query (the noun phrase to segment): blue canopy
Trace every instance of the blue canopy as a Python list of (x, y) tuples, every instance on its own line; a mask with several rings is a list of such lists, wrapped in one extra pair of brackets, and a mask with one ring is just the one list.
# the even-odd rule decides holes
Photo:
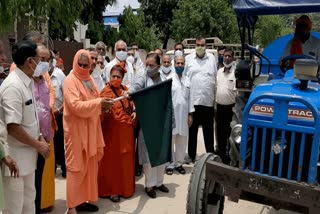
[(233, 7), (238, 16), (251, 16), (262, 15), (283, 14), (306, 13), (320, 12), (320, 0), (234, 0)]

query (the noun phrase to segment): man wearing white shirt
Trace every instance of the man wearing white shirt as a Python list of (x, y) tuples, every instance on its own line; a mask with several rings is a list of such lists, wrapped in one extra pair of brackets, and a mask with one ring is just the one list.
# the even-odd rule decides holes
[(135, 64), (139, 67), (143, 67), (141, 68), (145, 69), (145, 66), (141, 59), (139, 51), (139, 47), (137, 43), (133, 43), (131, 44), (131, 48), (134, 52), (134, 54)]
[(173, 128), (172, 135), (172, 161), (166, 169), (166, 173), (169, 175), (173, 175), (173, 169), (175, 169), (181, 174), (185, 174), (185, 170), (182, 165), (184, 161), (184, 158), (188, 141), (189, 128), (192, 124), (192, 112), (194, 112), (194, 108), (191, 103), (190, 94), (190, 81), (188, 77), (183, 74), (185, 64), (185, 60), (183, 56), (178, 56), (174, 58), (175, 66), (174, 70), (171, 75), (172, 79), (172, 99), (176, 126)]
[(233, 113), (232, 109), (235, 105), (236, 91), (234, 90), (235, 86), (235, 81), (236, 81), (234, 73), (235, 69), (234, 62), (234, 52), (229, 49), (225, 49), (223, 56), (223, 63), (224, 67), (220, 68), (217, 73), (216, 90), (216, 96), (217, 110), (215, 119), (216, 119), (217, 142), (218, 148), (218, 153), (222, 160), (224, 164), (229, 164), (229, 160), (227, 148), (228, 148), (228, 139), (231, 132), (231, 128), (230, 124), (232, 120)]
[(0, 117), (7, 127), (8, 133), (8, 149), (9, 155), (17, 161), (20, 173), (19, 178), (11, 178), (9, 170), (5, 169), (3, 178), (5, 197), (5, 207), (4, 214), (11, 213), (35, 214), (35, 198), (36, 194), (35, 187), (35, 171), (39, 152), (44, 158), (48, 158), (50, 153), (49, 145), (45, 140), (40, 132), (38, 118), (35, 105), (34, 86), (32, 77), (35, 70), (39, 70), (40, 60), (39, 51), (35, 43), (28, 41), (24, 41), (13, 46), (12, 54), (14, 62), (17, 66), (4, 81), (0, 88), (0, 105), (2, 109)]
[(127, 70), (127, 72), (124, 77), (122, 83), (123, 84), (129, 88), (132, 84), (133, 80), (133, 68), (131, 63), (127, 62), (127, 44), (122, 40), (120, 40), (115, 43), (115, 47), (116, 57), (106, 66), (105, 75), (108, 83), (110, 79), (110, 72), (113, 66), (119, 63), (124, 63)]
[(100, 66), (97, 62), (98, 62), (98, 52), (93, 48), (90, 48), (86, 49), (90, 52), (90, 56), (92, 60), (92, 62), (90, 70), (90, 76), (92, 77), (99, 92), (104, 88), (105, 84), (104, 79), (103, 81), (102, 73), (103, 71)]
[(136, 77), (137, 79), (137, 76), (145, 75), (145, 69), (144, 65), (141, 61), (140, 57), (138, 57), (139, 53), (137, 56), (137, 51), (131, 47), (132, 48), (128, 48), (127, 57), (127, 62), (131, 63), (133, 68), (133, 83)]
[(196, 39), (196, 51), (186, 57), (185, 75), (189, 77), (191, 82), (191, 86), (190, 90), (191, 94), (192, 105), (194, 105), (195, 111), (193, 114), (193, 123), (189, 130), (188, 153), (190, 158), (193, 163), (196, 157), (197, 141), (198, 128), (201, 124), (202, 126), (206, 152), (214, 153), (214, 131), (213, 127), (214, 119), (215, 85), (215, 81), (217, 69), (215, 57), (210, 53), (206, 53), (206, 39), (201, 37)]
[(57, 125), (58, 129), (55, 133), (54, 138), (55, 162), (55, 166), (56, 168), (58, 163), (59, 164), (61, 168), (62, 173), (62, 177), (66, 178), (66, 172), (64, 144), (64, 139), (63, 124), (62, 120), (63, 112), (63, 84), (66, 77), (62, 70), (56, 66), (57, 61), (56, 60), (53, 53), (51, 52), (50, 51), (51, 56), (49, 73), (52, 84), (55, 90), (55, 96), (56, 94), (54, 110), (55, 118)]
[(95, 48), (99, 55), (103, 57), (104, 61), (104, 66), (107, 66), (108, 63), (106, 59), (105, 60), (106, 54), (106, 49), (107, 47), (104, 42), (100, 41), (96, 43)]
[(165, 54), (166, 55), (163, 55), (161, 64), (162, 64), (159, 71), (160, 71), (160, 73), (164, 75), (167, 79), (172, 78), (173, 75), (175, 74), (174, 67), (171, 62), (171, 58), (170, 56)]

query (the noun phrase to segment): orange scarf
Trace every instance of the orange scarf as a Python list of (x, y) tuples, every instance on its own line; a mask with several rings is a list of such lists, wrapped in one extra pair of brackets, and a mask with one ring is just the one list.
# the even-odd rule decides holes
[[(83, 49), (80, 49), (76, 54), (74, 57), (73, 64), (73, 70), (74, 74), (79, 80), (84, 81), (89, 81), (91, 80), (90, 73), (90, 69), (92, 62), (90, 55), (90, 52)], [(89, 62), (89, 64), (88, 69), (85, 69), (79, 66), (78, 62), (82, 54), (83, 54), (87, 55)]]

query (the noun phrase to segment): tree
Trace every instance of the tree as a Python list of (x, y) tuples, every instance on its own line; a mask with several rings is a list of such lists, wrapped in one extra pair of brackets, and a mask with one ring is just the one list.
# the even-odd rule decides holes
[(31, 30), (39, 30), (39, 23), (49, 20), (49, 26), (51, 26), (53, 34), (57, 34), (57, 37), (62, 37), (67, 36), (73, 34), (73, 30), (75, 26), (74, 22), (78, 19), (83, 8), (84, 3), (92, 0), (75, 0), (71, 1), (65, 0), (48, 0), (44, 1), (40, 0), (1, 0), (0, 5), (0, 32), (7, 32), (11, 30), (16, 19), (19, 22), (27, 17), (30, 22)]
[(0, 33), (10, 31), (16, 19), (19, 21), (25, 18), (25, 14), (27, 13), (32, 24), (31, 23), (32, 30), (38, 30), (38, 23), (48, 19), (49, 29), (49, 35), (54, 39), (60, 39), (64, 40), (66, 37), (73, 38), (73, 30), (76, 28), (75, 21), (79, 20), (85, 24), (89, 24), (89, 28), (92, 32), (90, 33), (98, 32), (100, 39), (103, 32), (103, 26), (100, 24), (103, 23), (102, 13), (107, 5), (116, 2), (116, 0), (58, 0), (1, 0), (0, 3)]
[(92, 43), (95, 43), (102, 40), (105, 28), (103, 20), (103, 13), (108, 5), (111, 5), (117, 1), (115, 0), (92, 0), (84, 3), (84, 8), (81, 12), (80, 17), (80, 21), (85, 24), (88, 24), (88, 28), (87, 32), (86, 37), (90, 38)]
[(150, 27), (154, 25), (158, 28), (157, 34), (159, 34), (161, 39), (163, 43), (163, 48), (166, 49), (168, 41), (172, 33), (172, 28), (171, 28), (173, 16), (173, 11), (176, 7), (179, 0), (159, 0), (155, 1), (147, 0), (139, 0), (140, 4), (141, 2), (141, 7), (145, 16), (146, 26)]
[(68, 37), (72, 39), (73, 37), (74, 29), (76, 28), (75, 21), (79, 19), (80, 13), (84, 8), (83, 3), (79, 0), (71, 1), (65, 0), (61, 0), (63, 1), (48, 1), (48, 10), (49, 18), (48, 22), (49, 28), (49, 36), (53, 39), (59, 39), (63, 40), (67, 38)]
[(139, 44), (139, 47), (143, 49), (150, 50), (160, 46), (160, 41), (159, 37), (156, 33), (157, 30), (155, 26), (147, 27), (145, 24), (145, 19), (144, 14), (142, 10), (138, 10), (137, 14), (135, 15), (131, 7), (127, 7), (123, 12), (123, 15), (119, 16), (120, 29), (118, 34), (115, 29), (110, 28), (106, 30), (105, 36), (105, 40), (108, 44), (107, 45), (112, 47), (118, 39), (122, 39), (129, 45), (134, 42)]
[(255, 43), (261, 45), (262, 47), (266, 47), (269, 43), (278, 38), (282, 36), (292, 32), (292, 29), (287, 26), (287, 22), (285, 18), (282, 16), (277, 15), (273, 15), (271, 16), (260, 16), (258, 20), (256, 25), (255, 38)]
[(227, 1), (223, 0), (200, 0), (196, 1), (192, 0), (184, 0), (178, 2), (177, 9), (174, 10), (174, 14), (171, 29), (173, 31), (172, 35), (175, 40), (180, 41), (186, 38), (194, 38), (198, 36), (208, 37), (212, 37), (216, 36), (220, 38), (224, 43), (233, 43), (239, 41), (238, 31), (236, 17), (234, 12), (231, 6)]

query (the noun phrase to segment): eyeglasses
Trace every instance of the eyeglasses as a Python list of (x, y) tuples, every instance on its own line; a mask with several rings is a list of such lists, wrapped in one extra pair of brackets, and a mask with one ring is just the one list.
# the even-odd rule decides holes
[(126, 49), (124, 47), (123, 49), (119, 48), (115, 50), (118, 51), (126, 51)]
[(97, 61), (99, 59), (96, 57), (91, 57), (91, 59)]
[(89, 68), (89, 65), (88, 64), (84, 64), (78, 63), (79, 66), (85, 69)]

